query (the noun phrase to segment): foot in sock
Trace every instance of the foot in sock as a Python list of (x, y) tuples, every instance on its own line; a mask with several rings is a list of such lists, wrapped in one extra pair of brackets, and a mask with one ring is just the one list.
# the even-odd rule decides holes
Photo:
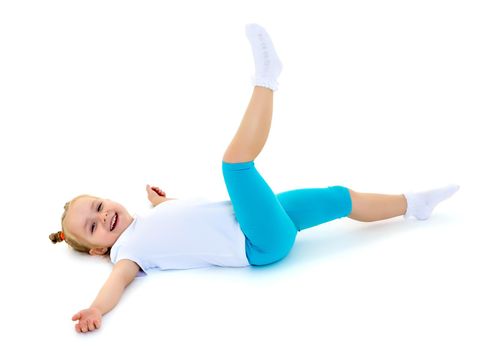
[(431, 214), (434, 209), (440, 202), (449, 198), (459, 189), (459, 185), (450, 185), (445, 187), (423, 192), (412, 192), (404, 194), (407, 201), (407, 209), (405, 215), (405, 219), (413, 216), (419, 220), (425, 220), (429, 218)]
[(270, 37), (264, 28), (256, 24), (248, 24), (246, 27), (246, 34), (252, 48), (255, 64), (255, 76), (253, 79), (253, 84), (257, 86), (262, 86), (270, 89), (274, 91), (278, 89), (278, 84), (277, 80), (282, 70), (282, 64), (277, 55)]

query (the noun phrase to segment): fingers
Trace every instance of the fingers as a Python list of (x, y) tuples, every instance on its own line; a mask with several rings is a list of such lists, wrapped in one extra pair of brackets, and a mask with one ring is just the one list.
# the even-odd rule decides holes
[(96, 329), (100, 328), (101, 324), (101, 321), (99, 320), (88, 320), (90, 321), (85, 321), (77, 323), (75, 326), (75, 330), (79, 333), (85, 333), (90, 331), (94, 331)]
[(101, 318), (99, 317), (95, 317), (86, 313), (86, 309), (81, 311), (72, 316), (72, 320), (75, 321), (79, 320), (78, 321), (75, 325), (75, 330), (79, 333), (83, 333), (95, 330), (96, 329), (100, 328), (101, 324)]
[(160, 189), (161, 188), (155, 186), (151, 186), (147, 184), (146, 187), (146, 189), (149, 195), (153, 192), (162, 197), (165, 197), (166, 195), (166, 193)]
[(164, 195), (165, 197), (165, 192), (163, 192), (160, 188), (156, 187), (152, 187), (152, 190), (155, 191), (158, 195), (163, 197)]
[(81, 321), (75, 325), (75, 330), (79, 333), (84, 333), (88, 331), (88, 328), (87, 321)]

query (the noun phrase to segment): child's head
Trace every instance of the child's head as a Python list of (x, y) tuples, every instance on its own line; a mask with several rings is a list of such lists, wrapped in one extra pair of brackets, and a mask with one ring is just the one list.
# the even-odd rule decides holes
[(131, 223), (133, 219), (125, 208), (120, 204), (107, 199), (103, 199), (88, 195), (82, 195), (76, 197), (69, 202), (65, 204), (64, 211), (61, 220), (62, 231), (50, 235), (49, 237), (53, 243), (57, 243), (63, 240), (73, 248), (78, 251), (84, 252), (94, 255), (102, 255), (107, 254), (112, 246), (119, 237)]

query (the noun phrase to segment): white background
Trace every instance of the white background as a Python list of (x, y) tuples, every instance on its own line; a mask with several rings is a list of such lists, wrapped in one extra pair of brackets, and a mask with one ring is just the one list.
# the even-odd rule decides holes
[[(327, 349), (489, 349), (490, 320), (488, 197), (488, 130), (490, 85), (489, 12), (484, 1), (263, 1), (1, 1), (0, 6), (0, 107), (2, 278), (0, 305), (0, 349), (23, 348), (28, 345), (54, 349), (108, 348), (115, 349), (279, 349), (284, 348)], [(279, 263), (262, 268), (216, 268), (160, 272), (133, 282), (116, 308), (104, 317), (102, 329), (90, 334), (77, 334), (70, 316), (90, 304), (112, 268), (108, 261), (75, 253), (65, 245), (51, 245), (47, 234), (59, 230), (63, 204), (77, 194), (88, 193), (122, 202), (132, 213), (147, 207), (145, 184), (159, 185), (173, 198), (203, 197), (228, 199), (221, 172), (221, 158), (241, 119), (252, 91), (253, 57), (243, 29), (248, 22), (258, 22), (268, 29), (284, 67), (275, 99), (272, 131), (256, 166), (275, 192), (304, 187), (322, 187), (339, 184), (364, 192), (396, 193), (458, 183), (462, 189), (450, 200), (440, 205), (427, 223), (400, 218), (369, 224), (342, 219), (301, 232), (290, 255)]]

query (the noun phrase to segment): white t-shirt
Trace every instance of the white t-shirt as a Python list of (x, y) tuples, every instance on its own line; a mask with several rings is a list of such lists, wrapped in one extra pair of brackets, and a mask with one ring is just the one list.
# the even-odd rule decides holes
[(236, 218), (231, 201), (225, 201), (217, 202), (199, 198), (179, 200), (169, 200), (156, 206), (144, 214), (135, 216), (133, 221), (117, 240), (111, 249), (110, 255), (111, 261), (115, 263), (122, 259), (129, 259), (138, 264), (146, 274), (151, 270), (184, 269), (214, 266), (241, 267), (250, 265), (246, 256), (245, 245), (245, 237)]

